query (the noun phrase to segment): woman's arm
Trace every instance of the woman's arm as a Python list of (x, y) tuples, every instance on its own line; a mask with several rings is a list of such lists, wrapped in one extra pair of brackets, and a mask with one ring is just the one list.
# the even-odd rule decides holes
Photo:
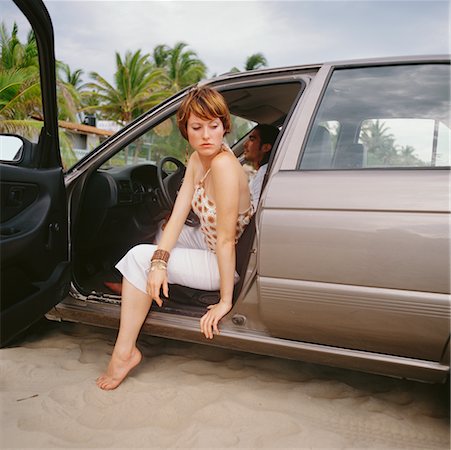
[(225, 152), (215, 157), (211, 165), (211, 179), (217, 214), (217, 236), (216, 253), (220, 276), (220, 302), (212, 307), (201, 319), (201, 330), (207, 338), (213, 338), (213, 331), (220, 333), (217, 326), (220, 319), (232, 309), (235, 267), (235, 244), (237, 219), (239, 210), (240, 188), (239, 166), (231, 159), (230, 155)]

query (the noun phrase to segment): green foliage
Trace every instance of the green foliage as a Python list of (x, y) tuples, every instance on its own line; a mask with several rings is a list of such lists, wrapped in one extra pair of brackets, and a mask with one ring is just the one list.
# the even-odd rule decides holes
[(67, 132), (59, 128), (59, 137), (61, 157), (63, 165), (63, 169), (65, 170), (69, 168), (77, 162), (77, 158), (73, 150), (72, 143), (69, 136)]
[(25, 118), (33, 112), (39, 112), (41, 108), (39, 78), (36, 73), (28, 68), (17, 68), (19, 69), (0, 70), (0, 117), (3, 119), (21, 119)]
[(382, 121), (378, 120), (371, 120), (364, 123), (361, 130), (360, 141), (365, 146), (367, 153), (367, 166), (369, 167), (422, 166), (426, 164), (414, 155), (415, 149), (410, 146), (398, 147), (396, 143), (394, 135), (390, 132), (390, 128)]
[[(244, 70), (247, 71), (260, 69), (268, 66), (268, 63), (266, 57), (261, 53), (255, 53), (246, 58), (246, 60), (244, 66)], [(230, 70), (231, 73), (240, 72), (240, 69), (234, 66)]]
[[(96, 71), (90, 73), (91, 80), (87, 83), (83, 83), (82, 77), (84, 73), (82, 69), (73, 70), (61, 60), (56, 63), (58, 107), (58, 119), (78, 123), (78, 112), (93, 112), (97, 117), (124, 125), (173, 94), (184, 88), (196, 83), (206, 76), (206, 66), (184, 42), (179, 42), (173, 47), (163, 44), (155, 47), (151, 56), (138, 50), (134, 52), (128, 51), (123, 57), (116, 52), (116, 70), (112, 84)], [(0, 29), (1, 52), (0, 59), (0, 131), (22, 134), (35, 141), (42, 126), (42, 112), (37, 45), (34, 33), (30, 31), (25, 42), (21, 42), (18, 36), (18, 28), (15, 23), (10, 32), (2, 22)], [(150, 138), (146, 135), (124, 151), (116, 163), (129, 163), (130, 159), (137, 160), (144, 157), (156, 160), (163, 156), (172, 155), (184, 160), (185, 156), (185, 142), (181, 138), (177, 128), (171, 119), (170, 133), (164, 134), (154, 133)], [(72, 148), (71, 133), (65, 130), (60, 130), (60, 141), (62, 157), (65, 167), (70, 167), (77, 160)]]
[(206, 65), (198, 59), (196, 53), (186, 48), (187, 44), (179, 42), (172, 48), (164, 44), (155, 47), (151, 57), (147, 54), (141, 54), (141, 50), (134, 52), (126, 52), (124, 60), (116, 51), (116, 70), (112, 84), (97, 72), (93, 72), (89, 75), (94, 81), (83, 85), (82, 100), (84, 104), (83, 110), (92, 112), (97, 111), (106, 119), (113, 120), (123, 125), (129, 122), (174, 93), (183, 88), (198, 82), (206, 75)]
[(56, 66), (58, 78), (65, 83), (71, 85), (77, 89), (81, 88), (83, 83), (81, 78), (84, 72), (82, 69), (78, 69), (72, 72), (69, 66), (61, 61), (57, 61)]
[(175, 93), (182, 89), (198, 82), (206, 76), (206, 66), (197, 56), (196, 52), (187, 49), (187, 44), (183, 42), (179, 42), (172, 48), (164, 44), (155, 47), (152, 55), (155, 66), (164, 70), (167, 78), (168, 88), (171, 94)]
[(251, 55), (247, 58), (245, 65), (245, 69), (246, 71), (259, 69), (265, 67), (269, 66), (265, 57), (262, 53), (256, 53)]
[(167, 156), (173, 156), (184, 162), (186, 158), (187, 143), (182, 137), (178, 130), (175, 117), (172, 116), (136, 140), (126, 147), (108, 162), (108, 166), (120, 166), (132, 164), (142, 161), (150, 161), (155, 163)]
[(163, 70), (157, 68), (149, 62), (149, 55), (141, 55), (141, 49), (134, 53), (127, 51), (124, 60), (116, 51), (116, 71), (114, 75), (114, 83), (110, 84), (106, 79), (96, 72), (91, 72), (90, 75), (94, 82), (86, 83), (83, 95), (85, 99), (95, 99), (94, 105), (88, 105), (84, 107), (84, 111), (100, 111), (105, 117), (122, 125), (126, 124), (167, 97), (167, 93), (164, 89), (165, 81)]
[(38, 59), (38, 55), (36, 41), (33, 31), (29, 31), (26, 43), (21, 43), (18, 37), (18, 27), (16, 23), (14, 23), (10, 35), (8, 32), (4, 23), (0, 24), (0, 43), (1, 47), (0, 70), (7, 70), (23, 68), (34, 66), (37, 70), (39, 66)]
[(30, 139), (36, 139), (42, 126), (42, 122), (35, 120), (34, 116), (42, 116), (42, 110), (36, 40), (34, 34), (30, 32), (25, 43), (21, 43), (18, 37), (18, 26), (14, 23), (10, 34), (3, 22), (0, 27), (0, 42), (1, 46), (0, 65), (0, 132), (19, 133)]
[[(42, 126), (42, 106), (37, 45), (34, 33), (29, 31), (26, 42), (22, 43), (18, 37), (18, 26), (14, 23), (10, 34), (3, 22), (0, 27), (0, 42), (1, 46), (0, 65), (0, 132), (16, 133), (36, 142)], [(59, 114), (60, 119), (75, 121), (79, 100), (79, 95), (74, 86), (63, 81), (58, 76), (57, 85)], [(69, 140), (64, 132), (60, 132), (60, 137), (62, 156), (66, 166), (71, 166), (76, 159)]]

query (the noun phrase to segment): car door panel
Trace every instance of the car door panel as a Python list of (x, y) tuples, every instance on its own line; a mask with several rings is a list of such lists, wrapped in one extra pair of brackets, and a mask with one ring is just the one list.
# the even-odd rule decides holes
[[(0, 225), (1, 285), (0, 322), (1, 330), (1, 345), (6, 345), (19, 333), (41, 317), (68, 293), (71, 273), (68, 252), (68, 221), (66, 193), (61, 164), (58, 133), (54, 45), (52, 24), (44, 4), (39, 0), (15, 0), (16, 4), (29, 22), (35, 32), (38, 52), (42, 107), (40, 133), (29, 140), (16, 136), (23, 144), (19, 156), (0, 162), (1, 211)], [(8, 142), (11, 136), (0, 135), (1, 144)]]
[[(448, 266), (449, 225), (447, 209), (447, 193), (442, 189), (448, 178), (446, 170), (413, 172), (393, 171), (389, 173), (334, 172), (281, 172), (272, 179), (263, 214), (264, 232), (278, 237), (262, 244), (260, 258), (261, 276), (270, 274), (274, 277), (398, 289), (414, 290), (448, 294), (450, 280)], [(294, 264), (281, 265), (270, 256), (280, 253), (290, 256), (294, 253), (299, 260)], [(290, 236), (285, 242), (285, 247), (281, 247), (280, 240), (285, 236)]]
[(449, 310), (448, 295), (346, 285), (262, 277), (258, 281), (263, 300), (260, 306), (260, 313), (272, 335), (284, 338), (345, 348), (364, 350), (430, 360), (439, 361), (449, 332), (449, 321), (444, 320)]
[[(17, 253), (21, 251), (32, 251), (34, 243), (44, 244), (49, 251), (67, 241), (67, 230), (65, 213), (66, 209), (65, 191), (63, 181), (61, 168), (39, 170), (4, 166), (0, 168), (1, 188), (2, 193), (1, 200), (1, 207), (2, 213), (0, 225), (2, 239), (0, 245), (3, 256), (2, 262), (5, 263)], [(11, 198), (11, 192), (20, 192), (21, 198)], [(60, 253), (67, 259), (67, 248)], [(40, 258), (46, 258), (45, 254), (40, 254)], [(25, 180), (33, 180), (33, 182), (25, 182)]]
[[(33, 184), (14, 182), (13, 183), (1, 182), (1, 202), (2, 214), (1, 221), (6, 222), (8, 221), (30, 205), (36, 200), (38, 192), (38, 185)], [(3, 226), (0, 230), (0, 234), (4, 236), (7, 235), (13, 235), (20, 231), (12, 227)]]
[(354, 348), (426, 359), (439, 360), (449, 335), (449, 225), (447, 211), (447, 194), (443, 189), (448, 175), (445, 170), (416, 171), (372, 171), (280, 172), (271, 177), (260, 221), (258, 277), (260, 296), (260, 310), (265, 324), (272, 335), (280, 337), (349, 348)]
[[(2, 344), (7, 340), (13, 328), (19, 330), (24, 328), (28, 318), (36, 311), (40, 311), (40, 315), (44, 314), (59, 298), (52, 297), (51, 291), (67, 292), (69, 286), (67, 220), (66, 198), (61, 168), (35, 170), (26, 168), (3, 165), (0, 167), (2, 210), (0, 251), (2, 256), (1, 279)], [(21, 192), (22, 196), (11, 198), (11, 192)]]

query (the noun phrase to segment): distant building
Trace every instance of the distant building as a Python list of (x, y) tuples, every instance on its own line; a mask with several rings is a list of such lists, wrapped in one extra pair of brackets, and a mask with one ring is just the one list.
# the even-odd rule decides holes
[(94, 117), (94, 121), (90, 120), (90, 123), (96, 123), (97, 126), (90, 125), (85, 123), (76, 123), (58, 120), (58, 124), (60, 128), (64, 129), (71, 142), (74, 153), (78, 160), (82, 158), (110, 136), (114, 134), (121, 128), (119, 125), (112, 121), (98, 121), (96, 122)]

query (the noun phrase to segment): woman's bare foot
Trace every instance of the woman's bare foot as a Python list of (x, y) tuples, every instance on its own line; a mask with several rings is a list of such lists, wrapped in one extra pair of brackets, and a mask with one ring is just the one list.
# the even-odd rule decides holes
[(131, 370), (139, 364), (142, 358), (141, 352), (135, 347), (128, 357), (122, 357), (119, 352), (115, 351), (114, 350), (106, 372), (99, 377), (96, 381), (98, 387), (104, 390), (113, 390), (123, 381)]

